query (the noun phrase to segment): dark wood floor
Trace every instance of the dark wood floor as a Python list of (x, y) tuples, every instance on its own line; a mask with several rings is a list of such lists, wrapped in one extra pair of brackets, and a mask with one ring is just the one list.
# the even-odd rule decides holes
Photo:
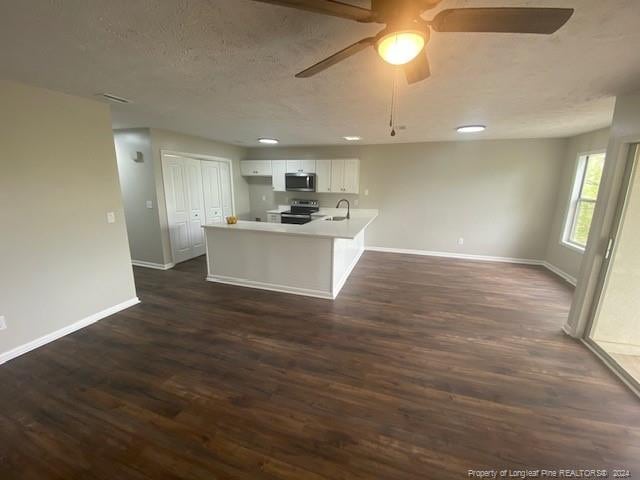
[(627, 468), (640, 478), (640, 402), (581, 345), (560, 332), (573, 290), (543, 268), (367, 252), (336, 302), (206, 283), (202, 258), (180, 265), (171, 271), (135, 270), (139, 295), (143, 303), (0, 367), (0, 479), (246, 479), (464, 479), (469, 469), (508, 468)]

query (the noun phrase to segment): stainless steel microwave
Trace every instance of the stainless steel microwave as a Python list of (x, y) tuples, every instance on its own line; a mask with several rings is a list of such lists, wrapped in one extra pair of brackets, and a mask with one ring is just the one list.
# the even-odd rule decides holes
[(298, 173), (285, 173), (285, 187), (286, 191), (311, 192), (316, 192), (316, 175), (313, 173), (308, 173), (300, 172)]

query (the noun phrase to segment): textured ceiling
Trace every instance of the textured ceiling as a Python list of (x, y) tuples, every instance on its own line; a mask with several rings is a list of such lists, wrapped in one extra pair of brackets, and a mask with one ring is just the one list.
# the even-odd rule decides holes
[[(165, 128), (242, 145), (255, 145), (258, 136), (275, 136), (285, 145), (342, 143), (342, 135), (362, 135), (364, 143), (410, 142), (461, 138), (453, 131), (458, 124), (485, 123), (490, 128), (477, 138), (501, 138), (567, 136), (606, 126), (610, 122), (614, 96), (640, 87), (640, 0), (444, 0), (440, 8), (468, 6), (567, 6), (576, 8), (576, 14), (561, 31), (552, 36), (469, 34), (434, 34), (428, 47), (433, 75), (429, 80), (412, 86), (400, 83), (399, 123), (408, 127), (392, 140), (387, 127), (393, 71), (370, 49), (311, 79), (295, 79), (293, 74), (345, 46), (382, 28), (245, 0), (48, 0), (2, 1), (0, 20), (0, 77), (89, 97), (98, 92), (109, 92), (133, 100), (131, 105), (113, 107), (114, 127), (147, 126)], [(368, 2), (353, 0), (353, 4), (368, 6)]]

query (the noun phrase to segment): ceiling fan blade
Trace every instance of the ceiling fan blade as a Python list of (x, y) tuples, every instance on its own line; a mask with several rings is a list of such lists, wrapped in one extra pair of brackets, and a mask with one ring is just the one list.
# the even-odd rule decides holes
[(353, 44), (338, 52), (295, 75), (298, 78), (307, 78), (312, 76), (361, 51), (367, 48), (375, 43), (375, 37), (369, 37)]
[(461, 9), (449, 9), (441, 11), (431, 22), (432, 27), (438, 32), (478, 32), (511, 33), (552, 34), (562, 27), (572, 15), (574, 10), (570, 8), (463, 8)]
[(254, 0), (254, 1), (299, 9), (321, 14), (329, 15), (361, 22), (373, 22), (375, 19), (372, 11), (364, 8), (333, 0)]
[(414, 60), (404, 65), (404, 71), (408, 83), (411, 84), (424, 80), (430, 76), (431, 72), (426, 49), (424, 49)]

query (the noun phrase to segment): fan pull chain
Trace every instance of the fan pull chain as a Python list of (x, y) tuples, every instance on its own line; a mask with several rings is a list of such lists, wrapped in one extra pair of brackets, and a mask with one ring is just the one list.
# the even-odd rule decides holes
[(395, 69), (393, 79), (392, 89), (391, 104), (391, 108), (389, 126), (391, 129), (390, 135), (393, 137), (396, 136), (396, 132), (395, 128), (397, 119), (398, 101), (398, 75), (399, 69)]

